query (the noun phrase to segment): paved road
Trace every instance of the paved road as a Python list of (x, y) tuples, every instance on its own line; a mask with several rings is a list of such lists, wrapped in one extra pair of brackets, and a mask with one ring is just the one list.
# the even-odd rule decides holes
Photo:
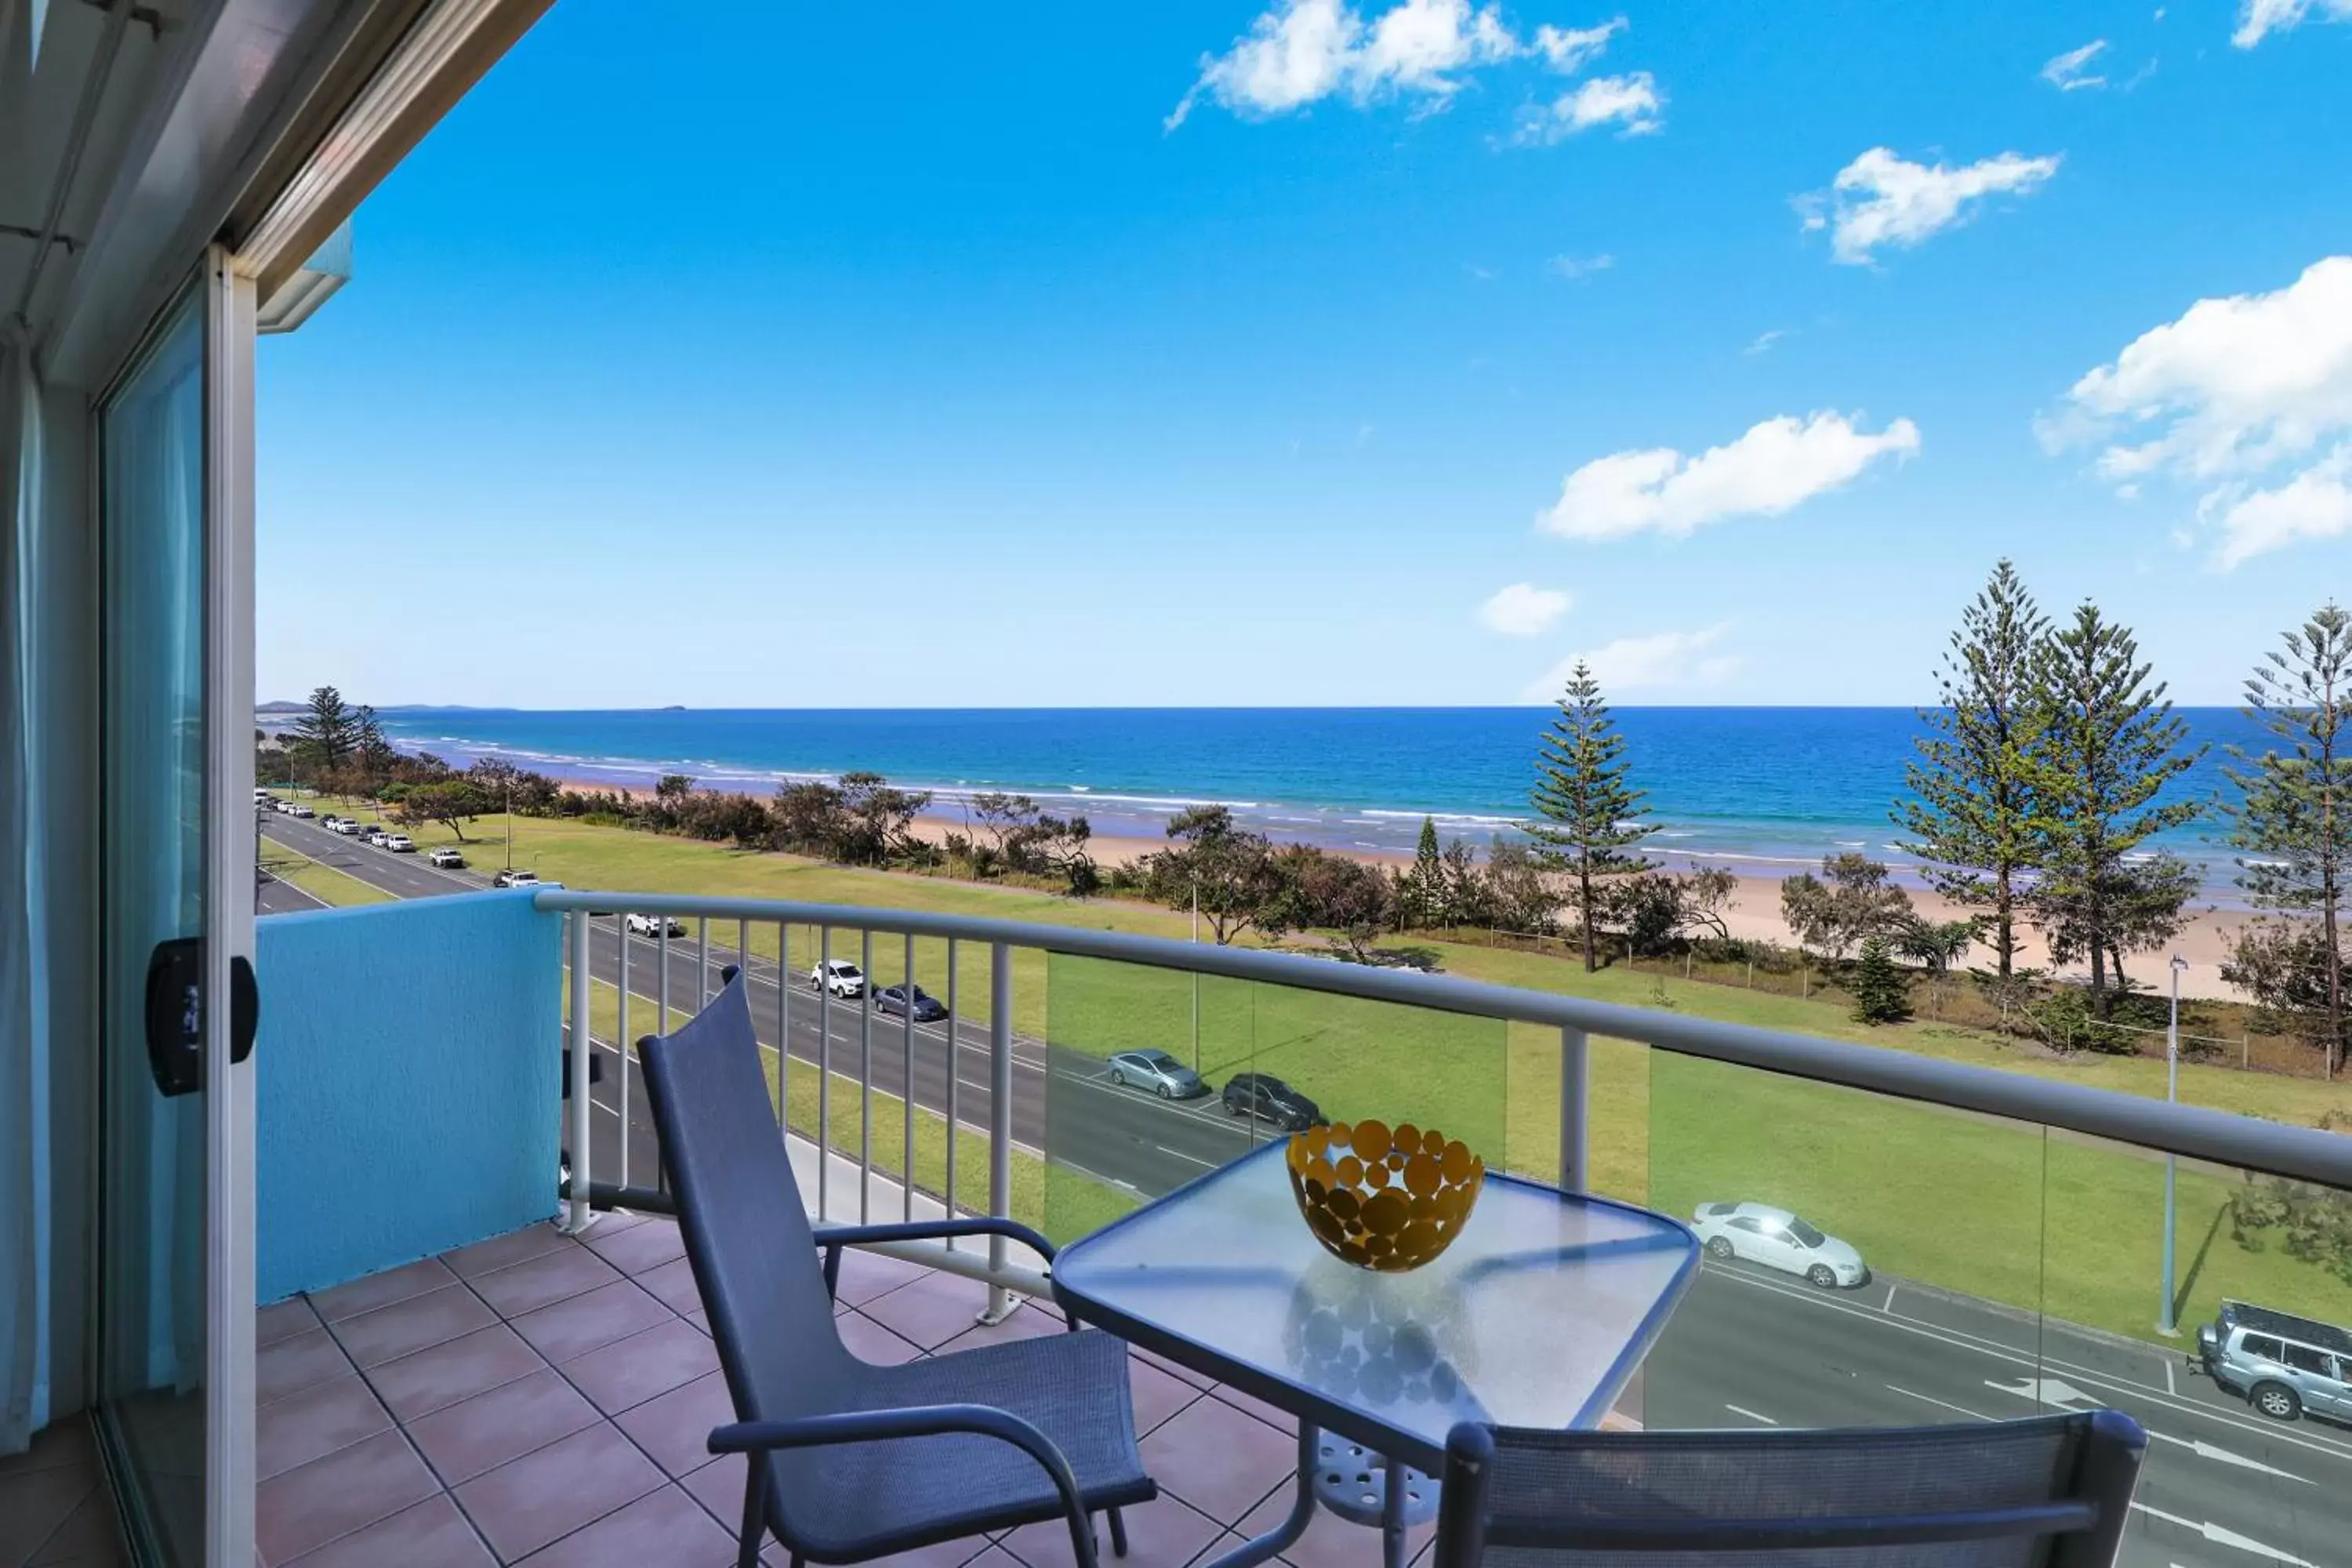
[(1825, 1292), (1759, 1268), (1709, 1260), (1643, 1367), (1642, 1414), (1651, 1426), (1684, 1427), (1889, 1425), (2009, 1418), (2042, 1408), (2119, 1407), (2151, 1433), (2150, 1451), (2123, 1562), (2188, 1568), (2352, 1563), (2352, 1430), (2309, 1422), (2270, 1423), (2186, 1366), (2185, 1357), (1900, 1281), (1878, 1280), (1858, 1291)]
[[(1896, 1425), (2003, 1418), (2042, 1408), (2110, 1405), (2128, 1411), (2151, 1432), (2151, 1451), (2123, 1560), (2134, 1568), (2352, 1568), (2352, 1430), (2314, 1423), (2272, 1424), (2187, 1368), (2181, 1356), (1898, 1280), (1879, 1279), (1861, 1291), (1822, 1292), (1781, 1275), (1709, 1260), (1643, 1366), (1640, 1411), (1658, 1427)], [(1108, 1084), (1097, 1058), (1016, 1037), (1013, 1112), (1015, 1142), (1038, 1150), (1051, 1134), (1055, 1158), (1150, 1195), (1241, 1153), (1265, 1131), (1229, 1121), (1211, 1101), (1169, 1104)], [(903, 1021), (871, 1016), (872, 1083), (894, 1095), (911, 1079), (915, 1104), (944, 1113), (952, 1059), (959, 1120), (984, 1130), (991, 1100), (985, 1027), (916, 1026), (910, 1052)], [(856, 1004), (819, 1005), (803, 983), (778, 986), (774, 964), (757, 957), (750, 963), (754, 1016), (763, 1046), (788, 1040), (794, 1070), (826, 1055), (835, 1071), (857, 1072), (869, 1016)], [(488, 885), (478, 872), (441, 872), (272, 813), (262, 819), (266, 835), (404, 898), (454, 893)], [(618, 1177), (625, 1125), (631, 1182), (649, 1185), (658, 1160), (641, 1079), (609, 1042), (605, 1079), (595, 1090), (594, 1169)], [(673, 1007), (694, 1005), (703, 970), (694, 942), (627, 939), (632, 1034), (652, 1027), (665, 969)], [(624, 941), (608, 921), (593, 926), (591, 973), (617, 984)], [(882, 1115), (876, 1125), (877, 1148), (896, 1147), (899, 1125)], [(709, 984), (732, 953), (709, 955)]]

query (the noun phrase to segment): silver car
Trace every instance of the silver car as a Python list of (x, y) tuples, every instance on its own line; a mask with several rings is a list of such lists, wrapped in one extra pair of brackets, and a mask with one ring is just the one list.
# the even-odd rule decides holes
[(2199, 1349), (2194, 1360), (2221, 1387), (2243, 1395), (2257, 1411), (2274, 1419), (2290, 1422), (2305, 1414), (2340, 1422), (2352, 1422), (2352, 1331), (2323, 1322), (2241, 1302), (2224, 1300), (2216, 1321), (2199, 1330)]
[(1122, 1053), (1110, 1058), (1107, 1065), (1108, 1076), (1114, 1085), (1148, 1090), (1166, 1100), (1192, 1099), (1207, 1092), (1201, 1076), (1164, 1051), (1153, 1049)]

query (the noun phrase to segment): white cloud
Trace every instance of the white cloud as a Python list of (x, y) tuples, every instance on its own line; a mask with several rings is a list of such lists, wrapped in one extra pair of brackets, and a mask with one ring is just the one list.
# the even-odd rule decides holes
[(2339, 446), (2328, 456), (2279, 487), (2236, 497), (2220, 507), (2217, 515), (2223, 537), (2215, 553), (2215, 564), (2226, 572), (2249, 559), (2301, 540), (2326, 539), (2352, 531), (2352, 446)]
[(1538, 516), (1538, 526), (1564, 537), (1604, 541), (1650, 531), (1682, 538), (1706, 523), (1745, 514), (1776, 515), (1848, 483), (1881, 458), (1907, 458), (1920, 448), (1919, 431), (1908, 418), (1897, 418), (1878, 435), (1865, 433), (1845, 416), (1826, 410), (1806, 416), (1784, 416), (1758, 424), (1734, 441), (1689, 458), (1673, 448), (1623, 451), (1588, 462), (1567, 476), (1558, 503)]
[(1504, 587), (1481, 604), (1476, 613), (1480, 624), (1496, 633), (1515, 637), (1534, 637), (1549, 630), (1571, 607), (1571, 596), (1563, 591), (1538, 588), (1525, 582)]
[(1743, 355), (1750, 357), (1761, 355), (1769, 350), (1774, 343), (1793, 334), (1790, 329), (1770, 329), (1760, 333), (1742, 351)]
[[(2095, 471), (2127, 492), (2158, 473), (2200, 487), (2200, 515), (2219, 523), (2223, 537), (2215, 560), (2223, 569), (2294, 541), (2339, 532), (2347, 444), (2352, 444), (2352, 255), (2314, 262), (2293, 283), (2273, 292), (2200, 300), (2178, 319), (2147, 331), (2074, 384), (2061, 412), (2038, 426), (2051, 449), (2099, 441)], [(2283, 476), (2271, 489), (2255, 489), (2255, 481)]]
[(2042, 79), (2063, 92), (2107, 86), (2107, 79), (2103, 75), (2087, 74), (2086, 67), (2109, 47), (2105, 39), (2097, 40), (2059, 55), (2047, 61), (2039, 73)]
[(1600, 253), (1587, 258), (1565, 254), (1555, 256), (1547, 264), (1548, 270), (1553, 275), (1570, 281), (1582, 281), (1616, 265), (1613, 256), (1608, 253)]
[(2326, 21), (2352, 21), (2352, 0), (2243, 0), (2237, 29), (2232, 34), (2232, 43), (2241, 49), (2251, 49), (2271, 33), (2293, 30), (2315, 13)]
[(1614, 36), (1629, 28), (1628, 19), (1621, 15), (1597, 26), (1583, 29), (1563, 28), (1548, 24), (1538, 26), (1532, 40), (1535, 50), (1542, 55), (1550, 69), (1564, 74), (1573, 74), (1600, 56)]
[(1360, 105), (1391, 96), (1412, 96), (1428, 107), (1442, 106), (1462, 85), (1460, 71), (1516, 58), (1526, 48), (1503, 23), (1496, 5), (1474, 9), (1470, 0), (1403, 0), (1370, 21), (1345, 0), (1279, 0), (1223, 54), (1202, 56), (1200, 77), (1164, 122), (1173, 132), (1203, 96), (1246, 118), (1277, 117), (1343, 91)]
[(1524, 696), (1528, 700), (1557, 700), (1577, 663), (1585, 663), (1606, 694), (1647, 689), (1718, 685), (1737, 671), (1741, 662), (1738, 656), (1710, 651), (1732, 630), (1732, 623), (1726, 622), (1697, 630), (1624, 637), (1564, 658), (1527, 688)]
[(2002, 193), (2031, 194), (2059, 169), (2060, 156), (2028, 158), (2012, 152), (1957, 167), (1910, 163), (1884, 146), (1866, 151), (1836, 174), (1831, 192), (1801, 198), (1797, 204), (1806, 229), (1831, 228), (1835, 259), (1849, 264), (1867, 264), (1880, 246), (1913, 247), (1943, 229), (1967, 221), (1984, 198)]
[(1523, 145), (1550, 145), (1586, 131), (1612, 124), (1619, 125), (1621, 136), (1644, 135), (1661, 130), (1664, 100), (1650, 72), (1639, 71), (1622, 76), (1592, 78), (1545, 105), (1523, 110), (1515, 141)]

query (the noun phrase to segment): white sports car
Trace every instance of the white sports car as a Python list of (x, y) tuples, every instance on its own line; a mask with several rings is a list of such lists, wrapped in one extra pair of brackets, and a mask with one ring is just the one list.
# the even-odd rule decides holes
[(1801, 1276), (1821, 1289), (1853, 1288), (1865, 1284), (1871, 1276), (1858, 1250), (1846, 1242), (1822, 1233), (1790, 1211), (1757, 1203), (1703, 1203), (1694, 1214), (1693, 1228), (1710, 1257), (1719, 1259), (1740, 1258)]

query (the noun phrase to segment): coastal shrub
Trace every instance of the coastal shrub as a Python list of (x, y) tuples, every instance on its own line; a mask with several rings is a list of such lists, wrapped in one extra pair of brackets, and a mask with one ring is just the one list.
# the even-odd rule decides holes
[(1895, 962), (1890, 940), (1884, 934), (1874, 934), (1864, 939), (1860, 956), (1847, 987), (1854, 1002), (1853, 1016), (1857, 1020), (1874, 1026), (1902, 1021), (1910, 1016), (1908, 974)]
[(2092, 1001), (2083, 987), (2063, 984), (2053, 986), (2048, 994), (2024, 1009), (2036, 1033), (2053, 1048), (2064, 1054), (2085, 1049), (2106, 1054), (2131, 1054), (2135, 1048), (2132, 1036), (2096, 1016)]

